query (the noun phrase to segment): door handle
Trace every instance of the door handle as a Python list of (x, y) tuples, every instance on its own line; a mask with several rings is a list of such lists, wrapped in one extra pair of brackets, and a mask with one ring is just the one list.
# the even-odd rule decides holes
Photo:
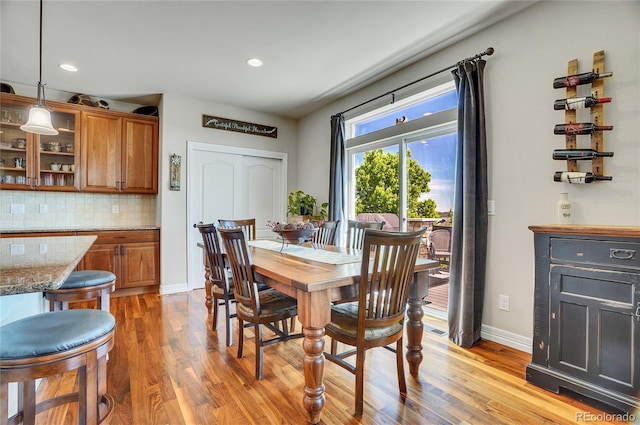
[(640, 301), (639, 303), (638, 301), (636, 310), (635, 313), (636, 319), (639, 323), (640, 321)]

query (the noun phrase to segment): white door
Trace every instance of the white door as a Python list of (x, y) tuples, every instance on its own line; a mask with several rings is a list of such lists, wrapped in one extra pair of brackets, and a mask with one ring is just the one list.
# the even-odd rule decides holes
[(201, 234), (192, 225), (199, 222), (208, 223), (216, 222), (220, 219), (233, 219), (256, 218), (257, 238), (271, 237), (272, 233), (266, 226), (267, 220), (283, 220), (285, 216), (286, 188), (286, 161), (287, 157), (285, 153), (226, 147), (195, 142), (188, 142), (187, 198), (189, 270), (189, 289), (204, 287), (204, 268), (202, 262), (202, 250), (196, 246), (201, 240)]

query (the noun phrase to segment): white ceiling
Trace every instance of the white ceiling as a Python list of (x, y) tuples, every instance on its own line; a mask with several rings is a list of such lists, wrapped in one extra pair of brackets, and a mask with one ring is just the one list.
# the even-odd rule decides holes
[[(45, 0), (43, 17), (43, 81), (48, 88), (143, 104), (154, 104), (162, 92), (295, 118), (300, 117), (335, 99), (364, 86), (527, 7), (534, 2), (513, 0), (475, 1), (194, 1), (101, 1), (93, 0), (73, 1)], [(39, 2), (32, 0), (1, 0), (0, 77), (3, 81), (35, 86), (38, 79), (38, 44)], [(248, 57), (258, 57), (265, 62), (262, 68), (250, 68), (245, 62)], [(79, 68), (78, 73), (67, 73), (57, 66), (63, 62), (71, 62)]]

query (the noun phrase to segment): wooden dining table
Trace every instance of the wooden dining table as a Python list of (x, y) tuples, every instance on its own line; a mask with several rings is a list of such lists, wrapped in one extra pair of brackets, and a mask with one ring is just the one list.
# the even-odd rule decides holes
[[(304, 334), (303, 347), (305, 354), (303, 362), (305, 381), (303, 403), (308, 413), (309, 424), (319, 423), (322, 409), (325, 403), (324, 384), (323, 380), (325, 359), (323, 354), (325, 345), (325, 325), (330, 321), (332, 302), (354, 295), (360, 279), (361, 267), (361, 253), (356, 250), (332, 246), (307, 246), (283, 245), (281, 251), (276, 248), (279, 243), (271, 241), (250, 241), (253, 270), (257, 280), (297, 299), (298, 318), (302, 325)], [(440, 266), (437, 261), (419, 258), (414, 269), (414, 281), (411, 287), (408, 303), (406, 328), (407, 332), (406, 356), (412, 375), (417, 376), (419, 366), (422, 360), (423, 304), (422, 298), (428, 291), (428, 271)]]

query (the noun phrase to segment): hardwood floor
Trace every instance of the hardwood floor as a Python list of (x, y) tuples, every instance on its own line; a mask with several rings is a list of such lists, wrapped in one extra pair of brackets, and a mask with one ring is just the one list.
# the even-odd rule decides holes
[[(232, 347), (225, 347), (224, 325), (216, 332), (210, 330), (211, 320), (205, 307), (203, 289), (188, 293), (162, 296), (153, 294), (112, 298), (111, 309), (117, 321), (115, 348), (111, 351), (108, 367), (108, 390), (117, 403), (110, 422), (114, 425), (197, 424), (305, 424), (307, 415), (302, 405), (303, 376), (301, 364), (303, 353), (299, 339), (265, 348), (265, 375), (261, 382), (254, 378), (254, 357), (253, 332), (246, 329), (245, 357), (237, 360), (237, 340)], [(408, 396), (403, 403), (398, 393), (394, 354), (384, 349), (370, 350), (366, 361), (364, 417), (360, 420), (354, 418), (353, 375), (327, 361), (325, 368), (326, 402), (322, 415), (322, 424), (539, 424), (612, 423), (616, 422), (585, 420), (585, 414), (602, 415), (602, 411), (563, 395), (556, 395), (527, 383), (523, 377), (528, 354), (488, 341), (483, 341), (471, 349), (462, 349), (450, 343), (446, 337), (425, 331), (423, 341), (425, 358), (421, 366), (418, 380), (407, 373)], [(39, 414), (37, 424), (77, 424), (76, 403)], [(68, 391), (74, 384), (73, 373), (45, 381), (39, 388), (39, 396)], [(444, 323), (426, 319), (431, 327), (445, 329)]]

